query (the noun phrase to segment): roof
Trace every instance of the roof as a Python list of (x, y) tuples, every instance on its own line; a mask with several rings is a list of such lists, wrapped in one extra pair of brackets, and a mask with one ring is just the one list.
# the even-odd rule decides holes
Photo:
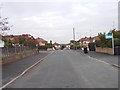
[(59, 44), (55, 42), (53, 45), (61, 45)]
[(86, 40), (84, 41), (90, 42), (92, 40)]
[(94, 40), (100, 40), (99, 36), (94, 36), (96, 37), (93, 37)]
[(19, 43), (19, 38), (22, 37), (26, 38), (27, 40), (30, 39), (36, 39), (34, 37), (29, 34), (24, 34), (20, 35), (10, 35), (2, 36), (2, 38), (8, 38), (12, 39), (12, 43)]
[(37, 38), (37, 41), (40, 42), (48, 42), (42, 38)]
[(83, 38), (82, 37), (79, 41), (78, 39), (78, 42), (87, 41), (92, 41), (92, 37), (91, 39), (87, 37)]
[(11, 35), (1, 36), (4, 38), (11, 38), (22, 37), (23, 36), (24, 37), (35, 38), (29, 34), (23, 34), (21, 35)]
[(71, 43), (67, 43), (69, 44), (65, 44), (67, 45), (71, 45)]
[(95, 37), (87, 38), (89, 37), (82, 38), (79, 40), (78, 41), (78, 42), (89, 41), (87, 42), (92, 42), (94, 40), (100, 40), (99, 36), (93, 36)]

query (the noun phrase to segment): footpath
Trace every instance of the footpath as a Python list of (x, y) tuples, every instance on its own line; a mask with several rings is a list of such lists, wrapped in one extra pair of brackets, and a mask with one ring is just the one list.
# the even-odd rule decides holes
[[(87, 51), (89, 52), (85, 55), (91, 56), (90, 57), (104, 61), (114, 66), (115, 66), (119, 67), (120, 65), (120, 55), (112, 55), (101, 53), (100, 53), (93, 51)], [(84, 54), (84, 51), (82, 50), (75, 50), (78, 52)]]

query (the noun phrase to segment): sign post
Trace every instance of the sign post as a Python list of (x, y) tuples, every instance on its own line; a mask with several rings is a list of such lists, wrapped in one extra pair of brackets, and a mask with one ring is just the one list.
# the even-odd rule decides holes
[(113, 33), (109, 33), (111, 34), (106, 34), (105, 38), (108, 39), (112, 39), (112, 43), (113, 53), (114, 56), (114, 40)]
[(114, 41), (113, 32), (112, 35), (112, 42), (113, 52), (113, 56), (114, 54)]

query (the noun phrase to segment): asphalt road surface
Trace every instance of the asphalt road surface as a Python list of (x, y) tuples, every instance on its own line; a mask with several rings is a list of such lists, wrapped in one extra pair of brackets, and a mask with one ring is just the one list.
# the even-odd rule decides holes
[(23, 59), (17, 61), (4, 66), (2, 66), (2, 71), (1, 69), (2, 73), (2, 84), (4, 85), (5, 84), (20, 74), (26, 69), (41, 59), (51, 53), (51, 51), (46, 51), (48, 52), (44, 51), (40, 51), (40, 53), (35, 55), (30, 56)]
[(104, 63), (93, 59), (74, 51), (68, 50), (59, 50), (57, 51), (56, 51), (42, 61), (43, 62), (39, 64), (30, 70), (26, 74), (22, 76), (12, 83), (5, 88), (118, 88), (118, 68), (116, 68)]
[[(120, 55), (112, 55), (101, 53), (100, 53), (93, 51), (87, 51), (89, 52), (85, 55), (88, 55), (94, 58), (102, 60), (108, 63), (113, 64), (119, 65), (119, 62), (118, 62), (120, 58), (119, 59)], [(84, 54), (84, 51), (82, 50), (76, 50), (76, 51), (81, 53)]]

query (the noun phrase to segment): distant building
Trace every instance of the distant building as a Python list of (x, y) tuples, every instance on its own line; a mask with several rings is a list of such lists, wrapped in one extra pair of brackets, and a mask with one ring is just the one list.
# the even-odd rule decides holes
[(76, 41), (84, 46), (88, 47), (88, 44), (91, 42), (96, 42), (94, 41), (99, 40), (101, 39), (97, 36), (93, 37), (89, 37), (81, 38), (80, 40)]
[(3, 42), (0, 38), (0, 47), (4, 47), (4, 40)]
[(37, 40), (39, 46), (45, 46), (46, 42), (47, 43), (49, 42), (43, 39), (38, 37), (36, 40)]
[(93, 41), (91, 40), (93, 39), (86, 37), (84, 38), (79, 39), (81, 40), (76, 41), (84, 46), (87, 46), (88, 48), (88, 44)]
[(4, 42), (2, 40), (2, 35), (0, 35), (0, 47), (4, 47)]
[(34, 37), (29, 34), (24, 34), (20, 35), (10, 35), (2, 36), (3, 39), (10, 39), (14, 47), (16, 45), (20, 46), (19, 42), (19, 38), (22, 37), (24, 37), (26, 40), (35, 39)]
[(95, 42), (96, 40), (100, 40), (99, 36), (94, 36), (96, 37), (92, 37), (92, 42)]
[(67, 45), (66, 43), (66, 49), (70, 49), (70, 46), (75, 44), (71, 43), (68, 43)]
[(60, 49), (61, 49), (61, 48), (60, 44), (59, 44), (55, 42), (53, 45), (54, 45), (55, 49), (58, 49), (56, 50)]

